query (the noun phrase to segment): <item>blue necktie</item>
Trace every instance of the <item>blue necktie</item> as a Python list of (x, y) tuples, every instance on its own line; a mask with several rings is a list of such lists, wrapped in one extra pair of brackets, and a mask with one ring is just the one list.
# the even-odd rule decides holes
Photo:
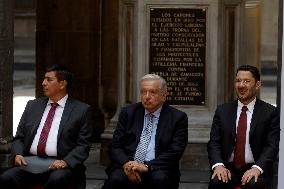
[(147, 125), (145, 129), (143, 131), (141, 135), (140, 140), (137, 147), (135, 154), (134, 159), (135, 160), (141, 163), (144, 163), (147, 149), (151, 138), (152, 129), (153, 125), (152, 121), (153, 117), (153, 114), (149, 113), (148, 115), (147, 113)]

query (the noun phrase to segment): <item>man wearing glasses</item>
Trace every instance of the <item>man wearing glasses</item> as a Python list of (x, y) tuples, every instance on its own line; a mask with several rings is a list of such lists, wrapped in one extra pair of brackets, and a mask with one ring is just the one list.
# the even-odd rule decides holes
[(260, 189), (267, 188), (273, 175), (273, 162), (277, 155), (279, 148), (279, 137), (280, 133), (279, 114), (277, 108), (261, 100), (256, 98), (257, 93), (261, 86), (260, 75), (256, 67), (248, 65), (242, 65), (237, 70), (235, 84), (235, 88), (238, 99), (232, 102), (221, 105), (217, 108), (214, 116), (210, 136), (210, 140), (208, 143), (208, 152), (212, 173), (209, 189), (228, 189), (240, 186), (246, 189)]

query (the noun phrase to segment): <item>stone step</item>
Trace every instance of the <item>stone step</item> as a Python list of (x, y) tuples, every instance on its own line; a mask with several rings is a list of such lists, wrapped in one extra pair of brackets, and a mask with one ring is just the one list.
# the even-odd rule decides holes
[(13, 83), (14, 87), (21, 86), (31, 86), (31, 87), (35, 88), (35, 71), (33, 70), (15, 70), (13, 76)]
[(275, 87), (277, 84), (277, 76), (276, 74), (274, 75), (262, 75), (261, 78), (262, 86), (271, 87)]

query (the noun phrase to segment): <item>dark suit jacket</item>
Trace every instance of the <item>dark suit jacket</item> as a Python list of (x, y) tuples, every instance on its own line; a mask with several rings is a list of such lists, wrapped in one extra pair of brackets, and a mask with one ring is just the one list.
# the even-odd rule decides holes
[[(257, 99), (255, 104), (251, 122), (250, 126), (249, 141), (252, 152), (256, 165), (260, 167), (264, 170), (264, 174), (268, 169), (271, 169), (272, 162), (274, 161), (277, 155), (279, 148), (280, 128), (279, 117), (279, 113), (277, 109), (273, 106), (261, 100)], [(216, 110), (213, 120), (210, 137), (210, 140), (208, 144), (208, 152), (210, 164), (212, 166), (217, 163), (227, 163), (234, 149), (235, 144), (236, 132), (237, 106), (238, 106), (237, 99), (236, 101), (219, 106)]]
[[(147, 164), (152, 170), (159, 169), (165, 169), (179, 171), (179, 161), (188, 142), (188, 122), (187, 115), (183, 112), (164, 104), (161, 111), (158, 123), (156, 132), (155, 147), (155, 159), (151, 160)], [(121, 111), (116, 129), (114, 133), (113, 140), (110, 146), (110, 159), (113, 163), (112, 166), (121, 166), (128, 161), (133, 160), (134, 155), (140, 138), (143, 127), (145, 110), (141, 103), (137, 103), (124, 108)]]
[[(89, 154), (91, 134), (92, 122), (92, 117), (89, 105), (83, 103), (68, 97), (65, 106), (62, 116), (60, 124), (57, 139), (58, 137), (57, 146), (57, 158), (65, 160), (71, 168), (75, 168), (83, 163), (87, 158)], [(17, 132), (13, 140), (12, 147), (12, 154), (15, 155), (19, 154), (25, 156), (29, 155), (29, 151), (32, 143), (35, 136), (48, 101), (48, 98), (44, 97), (29, 101), (27, 104), (18, 126)]]

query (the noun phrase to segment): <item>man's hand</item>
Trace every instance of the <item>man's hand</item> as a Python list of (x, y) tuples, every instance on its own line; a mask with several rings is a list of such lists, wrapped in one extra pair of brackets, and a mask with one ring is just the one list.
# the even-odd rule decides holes
[(217, 179), (226, 183), (230, 180), (231, 180), (231, 174), (229, 170), (222, 165), (220, 165), (214, 168), (214, 173), (212, 175), (211, 179), (214, 179), (216, 175), (219, 178)]
[(68, 167), (67, 163), (63, 160), (56, 160), (49, 166), (49, 170), (54, 170), (67, 168)]
[(15, 158), (14, 165), (16, 166), (20, 166), (25, 165), (23, 166), (27, 165), (27, 163), (22, 155), (16, 155)]
[(148, 167), (144, 164), (138, 163), (140, 162), (134, 162), (136, 163), (132, 166), (132, 170), (135, 171), (139, 172), (140, 173), (148, 172)]
[(250, 181), (253, 177), (255, 178), (255, 182), (257, 182), (258, 178), (261, 173), (260, 170), (255, 167), (252, 167), (252, 168), (246, 171), (243, 176), (241, 181), (242, 183), (242, 185), (244, 185)]
[(136, 161), (130, 161), (126, 163), (123, 166), (124, 171), (127, 176), (131, 182), (132, 181), (134, 183), (140, 183), (141, 181), (141, 173), (148, 172), (148, 168), (147, 166)]
[(126, 163), (123, 166), (124, 173), (127, 175), (128, 179), (134, 183), (140, 183), (141, 181), (140, 173), (137, 171), (133, 170), (133, 167), (138, 163), (135, 161), (130, 161)]

